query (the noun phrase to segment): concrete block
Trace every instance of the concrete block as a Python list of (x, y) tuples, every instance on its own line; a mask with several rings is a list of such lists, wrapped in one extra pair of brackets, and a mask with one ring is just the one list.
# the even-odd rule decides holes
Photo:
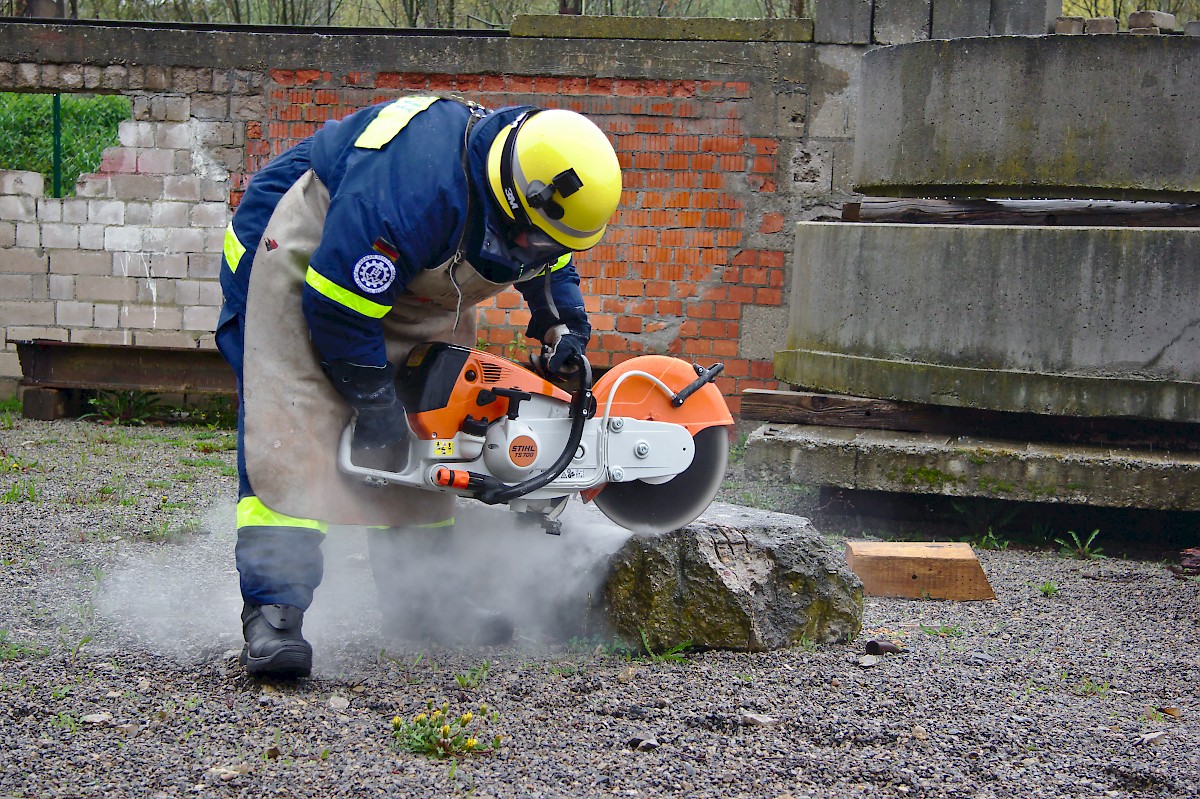
[(220, 284), (216, 281), (208, 280), (199, 283), (199, 297), (197, 303), (203, 305), (220, 306), (223, 301), (223, 296)]
[(155, 124), (150, 122), (133, 120), (125, 120), (118, 124), (118, 141), (121, 146), (127, 148), (147, 148), (155, 146)]
[(41, 230), (40, 226), (34, 222), (18, 222), (15, 226), (15, 246), (19, 248), (41, 249)]
[(0, 219), (15, 221), (35, 221), (37, 217), (37, 203), (33, 196), (23, 195), (0, 195)]
[(103, 200), (96, 199), (88, 201), (88, 221), (94, 224), (111, 225), (122, 225), (126, 223), (125, 214), (126, 203), (116, 200)]
[(202, 331), (213, 332), (216, 328), (219, 312), (218, 308), (210, 306), (193, 306), (183, 308), (183, 329), (190, 331)]
[(46, 274), (49, 270), (49, 259), (43, 253), (28, 249), (18, 248), (10, 248), (0, 252), (0, 273), (35, 274)]
[(133, 344), (133, 335), (132, 331), (108, 329), (115, 325), (100, 325), (98, 321), (95, 328), (72, 331), (72, 343), (95, 344), (109, 346), (123, 346)]
[(875, 9), (873, 21), (873, 39), (875, 43), (885, 45), (908, 43), (928, 39), (930, 35), (932, 14), (932, 0), (875, 0)]
[(47, 301), (16, 301), (0, 300), (0, 318), (10, 329), (15, 326), (49, 326), (55, 324), (55, 314), (54, 303)]
[(182, 322), (182, 316), (181, 309), (172, 307), (163, 307), (152, 305), (126, 305), (121, 308), (120, 317), (120, 327), (136, 329), (179, 330)]
[(37, 219), (41, 224), (62, 222), (62, 208), (63, 200), (55, 198), (38, 198), (36, 201), (36, 213)]
[(1120, 31), (1118, 21), (1115, 17), (1097, 17), (1086, 20), (1084, 24), (1084, 33), (1091, 35), (1116, 34)]
[(817, 46), (817, 62), (820, 66), (809, 87), (809, 98), (807, 135), (812, 138), (853, 138), (857, 114), (860, 54), (850, 48), (838, 46)]
[[(148, 330), (140, 329), (133, 331), (133, 343), (138, 346), (188, 348), (196, 348), (197, 342), (195, 334), (173, 330)], [(173, 327), (178, 328), (178, 323)]]
[(150, 224), (159, 227), (186, 227), (189, 222), (189, 212), (191, 208), (191, 204), (174, 201), (153, 202), (150, 207)]
[(203, 202), (190, 205), (191, 217), (191, 224), (198, 226), (220, 228), (223, 232), (228, 224), (230, 217), (229, 209), (226, 203)]
[(62, 221), (66, 223), (79, 225), (88, 222), (88, 201), (83, 198), (74, 197), (62, 199)]
[(1176, 30), (1176, 18), (1174, 14), (1152, 10), (1130, 12), (1128, 19), (1128, 27), (1132, 33), (1133, 29), (1154, 27), (1165, 32), (1170, 32)]
[(75, 284), (76, 278), (72, 275), (52, 274), (47, 276), (47, 280), (48, 298), (55, 300), (69, 300), (75, 298)]
[(1085, 32), (1086, 19), (1082, 17), (1058, 17), (1055, 23), (1054, 33), (1060, 35), (1079, 35)]
[(166, 149), (189, 149), (192, 144), (192, 137), (191, 126), (186, 123), (158, 123), (154, 132), (154, 146)]
[(210, 249), (207, 253), (188, 254), (188, 277), (199, 279), (218, 279), (221, 267), (221, 257), (218, 249)]
[(93, 224), (80, 225), (79, 238), (79, 248), (85, 250), (104, 250), (104, 234), (105, 226)]
[(77, 250), (54, 250), (49, 252), (49, 271), (54, 274), (77, 275), (111, 275), (112, 261), (110, 254), (103, 252), (88, 252)]
[(98, 328), (117, 328), (119, 324), (119, 305), (108, 303), (96, 303), (94, 310), (94, 325)]
[(819, 43), (850, 44), (871, 44), (872, 0), (810, 0), (808, 5), (814, 24), (814, 42)]
[(1158, 35), (1163, 32), (1157, 27), (1136, 27), (1128, 29), (1131, 35)]
[(55, 304), (55, 319), (56, 323), (68, 328), (83, 327), (90, 327), (93, 323), (93, 307), (91, 303), (75, 301), (60, 301)]
[(1037, 36), (1044, 35), (1054, 30), (1055, 21), (1062, 13), (1063, 9), (1061, 0), (992, 0), (990, 31), (992, 36)]
[(6, 328), (5, 337), (7, 342), (24, 341), (43, 339), (54, 341), (67, 341), (69, 332), (62, 327), (42, 326), (27, 326), (13, 325)]
[(150, 257), (150, 275), (155, 278), (183, 278), (188, 277), (187, 271), (188, 263), (186, 255), (178, 253), (157, 254)]
[(116, 227), (106, 227), (104, 235), (104, 249), (111, 252), (133, 252), (142, 250), (146, 229), (134, 226), (120, 226)]
[(933, 0), (930, 39), (953, 39), (988, 35), (990, 28), (991, 0)]
[(1184, 31), (1187, 36), (1200, 36), (1200, 20), (1194, 20), (1186, 23)]
[(176, 293), (177, 280), (165, 278), (137, 279), (137, 289), (136, 302), (154, 305), (172, 305), (177, 304)]
[(135, 300), (136, 294), (137, 279), (128, 277), (104, 276), (93, 276), (81, 275), (75, 279), (75, 298), (95, 302), (130, 302)]
[(26, 274), (0, 274), (0, 296), (8, 300), (22, 300), (33, 299), (33, 276)]
[(40, 197), (44, 195), (44, 178), (40, 173), (20, 170), (0, 170), (0, 195), (22, 195), (32, 197)]
[(48, 249), (68, 249), (79, 248), (79, 226), (55, 223), (41, 225), (42, 246)]
[(177, 303), (184, 306), (199, 304), (199, 281), (193, 280), (178, 280), (176, 283), (176, 291), (175, 295)]
[(53, 421), (69, 417), (72, 403), (71, 392), (65, 389), (57, 389), (32, 386), (26, 386), (21, 393), (22, 407), (22, 414), (24, 418), (41, 421)]
[(0, 220), (0, 250), (10, 249), (16, 247), (16, 226), (14, 222)]

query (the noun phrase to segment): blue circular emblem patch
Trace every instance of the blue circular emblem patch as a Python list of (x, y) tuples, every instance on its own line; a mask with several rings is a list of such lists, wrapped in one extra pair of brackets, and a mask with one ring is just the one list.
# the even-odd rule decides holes
[(356, 285), (365, 292), (372, 294), (377, 294), (387, 290), (392, 284), (396, 276), (396, 270), (394, 264), (387, 259), (377, 254), (371, 254), (363, 257), (354, 265), (353, 278)]

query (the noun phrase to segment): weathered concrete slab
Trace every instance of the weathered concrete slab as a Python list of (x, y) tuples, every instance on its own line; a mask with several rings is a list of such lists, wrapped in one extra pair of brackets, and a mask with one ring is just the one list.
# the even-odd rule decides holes
[(746, 467), (756, 473), (778, 475), (785, 470), (792, 483), (897, 492), (1179, 511), (1200, 511), (1200, 455), (1099, 447), (1068, 446), (968, 437), (952, 437), (884, 431), (850, 431), (844, 428), (768, 424), (753, 432), (746, 443)]
[(932, 10), (931, 39), (949, 39), (989, 35), (992, 5), (988, 0), (934, 0)]
[(775, 377), (794, 386), (815, 391), (953, 406), (1074, 416), (1128, 417), (1200, 423), (1200, 269), (1200, 229), (918, 225), (873, 223), (800, 223), (796, 225), (787, 345), (775, 358)]
[(1200, 195), (1200, 148), (1178, 146), (1193, 139), (1200, 112), (1200, 40), (1184, 36), (1072, 36), (1004, 37), (963, 40), (935, 40), (873, 50), (863, 57), (853, 180), (859, 192), (891, 196), (1044, 197), (1178, 200), (1195, 203)]
[(875, 7), (873, 19), (873, 38), (876, 44), (893, 45), (929, 39), (932, 8), (932, 0), (875, 0)]
[(809, 5), (814, 23), (814, 40), (819, 43), (856, 44), (871, 44), (873, 0), (811, 0)]
[(809, 19), (743, 19), (537, 15), (517, 14), (509, 32), (514, 37), (610, 39), (628, 39), (759, 42), (766, 41), (810, 42), (813, 38), (813, 21)]

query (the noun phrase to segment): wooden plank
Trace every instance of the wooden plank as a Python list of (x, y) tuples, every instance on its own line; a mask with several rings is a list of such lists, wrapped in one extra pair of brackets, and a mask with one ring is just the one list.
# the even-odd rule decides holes
[(945, 426), (937, 406), (878, 399), (797, 391), (785, 391), (761, 389), (746, 389), (742, 395), (740, 415), (744, 419), (788, 423), (930, 432), (932, 427)]
[(875, 198), (865, 198), (861, 201), (844, 203), (842, 213), (842, 222), (881, 222), (919, 224), (944, 224), (948, 223), (994, 225), (1189, 227), (1200, 226), (1200, 205), (1174, 203), (1054, 200), (974, 200)]
[(924, 598), (972, 601), (996, 599), (995, 595), (971, 546), (960, 542), (901, 542), (847, 541), (846, 556), (849, 567), (863, 582), (865, 595), (919, 599)]

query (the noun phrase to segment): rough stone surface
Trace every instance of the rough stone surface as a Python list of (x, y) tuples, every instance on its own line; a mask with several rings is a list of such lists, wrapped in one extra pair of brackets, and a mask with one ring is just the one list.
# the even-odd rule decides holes
[(991, 3), (987, 0), (933, 0), (930, 38), (939, 39), (948, 39), (988, 35), (990, 26), (991, 12)]
[(876, 44), (893, 45), (913, 42), (929, 38), (932, 6), (932, 0), (875, 0), (875, 7), (873, 19), (873, 39)]
[(714, 507), (700, 521), (665, 536), (631, 538), (612, 559), (603, 594), (608, 620), (619, 634), (636, 641), (643, 630), (653, 648), (667, 648), (687, 642), (700, 649), (731, 649), (755, 652), (794, 646), (803, 640), (829, 642), (852, 640), (861, 627), (862, 583), (848, 570), (841, 552), (829, 546), (808, 520), (765, 512), (739, 513)]
[[(1200, 42), (1185, 36), (1132, 37), (1049, 36), (1045, 37), (990, 37), (978, 40), (937, 40), (875, 50), (863, 55), (853, 181), (860, 192), (890, 196), (1029, 197), (1195, 201), (1200, 195), (1200, 150), (1177, 146), (1191, 139), (1200, 114)], [(1115, 86), (1138, 87), (1136, 91), (1113, 91)]]
[(809, 19), (771, 19), (667, 18), (600, 16), (518, 15), (514, 17), (510, 31), (512, 36), (522, 38), (534, 37), (563, 38), (679, 40), (710, 41), (744, 41), (749, 42), (770, 41), (813, 42), (813, 22)]
[(873, 7), (873, 0), (812, 0), (809, 4), (814, 22), (814, 41), (821, 43), (858, 44), (871, 44), (871, 27)]

